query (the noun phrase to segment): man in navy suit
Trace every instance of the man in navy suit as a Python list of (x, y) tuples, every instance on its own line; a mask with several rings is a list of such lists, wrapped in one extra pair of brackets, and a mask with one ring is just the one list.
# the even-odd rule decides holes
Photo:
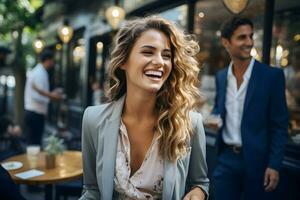
[(222, 44), (226, 49), (230, 56), (231, 60), (229, 67), (217, 73), (216, 78), (216, 96), (213, 114), (220, 114), (223, 121), (223, 124), (219, 131), (217, 142), (218, 148), (218, 162), (215, 170), (213, 174), (213, 181), (216, 200), (255, 199), (265, 199), (267, 193), (274, 190), (278, 184), (279, 180), (279, 174), (284, 154), (284, 150), (287, 139), (288, 117), (285, 95), (285, 85), (284, 74), (282, 70), (261, 63), (252, 58), (250, 53), (254, 43), (253, 38), (253, 24), (249, 19), (234, 17), (224, 24), (222, 28)]

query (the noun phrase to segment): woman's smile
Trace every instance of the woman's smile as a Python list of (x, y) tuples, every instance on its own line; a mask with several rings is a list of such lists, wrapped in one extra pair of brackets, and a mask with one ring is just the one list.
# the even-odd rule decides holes
[(127, 91), (133, 91), (134, 93), (141, 92), (147, 92), (154, 93), (158, 92), (163, 85), (167, 79), (171, 72), (172, 66), (172, 57), (170, 43), (168, 38), (164, 33), (154, 29), (150, 29), (141, 34), (141, 35), (137, 40), (134, 45), (132, 49), (128, 59), (122, 69), (126, 71)]

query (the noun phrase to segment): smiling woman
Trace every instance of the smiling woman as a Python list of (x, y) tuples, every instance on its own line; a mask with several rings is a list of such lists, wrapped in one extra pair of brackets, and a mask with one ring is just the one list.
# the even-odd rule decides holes
[(162, 32), (154, 29), (150, 29), (144, 32), (143, 32), (132, 48), (131, 52), (127, 61), (120, 68), (125, 71), (126, 77), (126, 89), (128, 94), (132, 92), (137, 93), (138, 89), (143, 95), (147, 95), (150, 93), (155, 93), (159, 91), (164, 83), (168, 78), (172, 68), (171, 55), (170, 43), (168, 37)]
[(110, 86), (109, 95), (111, 102), (104, 105), (86, 108), (83, 118), (82, 138), (83, 138), (84, 191), (81, 199), (205, 199), (208, 195), (207, 165), (205, 159), (205, 139), (201, 115), (195, 112), (201, 99), (197, 85), (199, 69), (195, 57), (199, 50), (198, 44), (174, 25), (165, 19), (154, 16), (137, 19), (128, 22), (121, 28), (116, 37), (116, 45), (111, 57), (110, 70)]

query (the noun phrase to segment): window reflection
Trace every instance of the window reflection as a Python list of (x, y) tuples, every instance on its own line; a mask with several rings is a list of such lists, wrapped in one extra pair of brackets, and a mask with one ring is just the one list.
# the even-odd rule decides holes
[[(51, 89), (53, 89), (59, 87), (63, 88), (62, 77), (63, 77), (62, 60), (63, 58), (62, 43), (58, 43), (54, 45), (53, 44), (52, 48), (55, 53), (55, 58), (56, 64), (54, 68), (50, 71), (49, 75), (50, 81), (50, 85)], [(49, 122), (55, 124), (59, 119), (61, 113), (60, 110), (60, 103), (58, 102), (51, 102), (48, 109), (48, 118)]]
[(113, 45), (112, 42), (112, 36), (109, 32), (100, 36), (96, 36), (90, 40), (90, 56), (89, 60), (88, 85), (88, 105), (98, 105), (103, 103), (107, 101), (104, 92), (107, 88), (106, 84), (109, 83), (106, 81), (108, 70), (108, 66), (110, 58), (110, 53)]
[(102, 77), (101, 78), (103, 71), (102, 69), (103, 65), (103, 51), (104, 45), (102, 41), (98, 41), (96, 44), (96, 67), (95, 76), (91, 82), (92, 94), (92, 104), (95, 105), (100, 105), (104, 99), (104, 93), (102, 83), (101, 81)]
[(83, 47), (83, 45), (79, 45), (75, 47), (73, 51), (73, 61), (76, 65), (80, 65), (81, 62), (85, 55), (84, 45)]
[(182, 28), (186, 30), (187, 28), (187, 5), (185, 4), (180, 6), (179, 6), (168, 10), (163, 12), (159, 13), (160, 16), (171, 21), (175, 23)]
[(67, 85), (66, 83), (67, 90), (66, 90), (68, 98), (72, 103), (77, 105), (81, 105), (82, 85), (82, 77), (81, 79), (82, 67), (83, 61), (85, 57), (85, 44), (83, 36), (82, 38), (83, 32), (81, 31), (79, 32), (75, 33), (74, 37), (71, 42), (70, 45), (70, 64), (68, 65), (66, 77), (67, 79)]
[(156, 0), (124, 0), (123, 2), (123, 6), (126, 11), (127, 12), (131, 11), (145, 5), (155, 1)]
[(273, 36), (272, 41), (272, 46), (270, 54), (271, 60), (272, 65), (278, 66), (284, 69), (286, 80), (286, 94), (288, 106), (290, 114), (290, 122), (289, 133), (291, 137), (291, 142), (300, 145), (300, 58), (300, 14), (299, 9), (294, 9), (300, 7), (300, 1), (284, 0), (277, 0), (275, 3), (275, 7), (274, 20), (272, 32)]
[[(104, 46), (103, 42), (100, 41), (96, 43), (97, 54), (96, 59), (96, 69), (99, 70), (101, 69), (103, 61), (103, 46)], [(98, 77), (99, 79), (101, 78), (99, 77)]]

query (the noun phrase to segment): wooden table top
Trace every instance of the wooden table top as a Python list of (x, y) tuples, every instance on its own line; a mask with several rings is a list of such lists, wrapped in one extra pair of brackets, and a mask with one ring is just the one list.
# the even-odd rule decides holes
[(46, 164), (45, 157), (46, 153), (44, 152), (39, 153), (38, 158), (37, 164), (35, 168), (46, 173), (43, 175), (27, 179), (21, 179), (15, 176), (15, 174), (26, 171), (31, 169), (29, 161), (26, 154), (18, 155), (7, 159), (2, 162), (13, 161), (18, 161), (23, 163), (23, 166), (21, 168), (14, 170), (10, 170), (8, 171), (10, 175), (15, 182), (19, 184), (26, 184), (30, 185), (41, 184), (51, 184), (66, 181), (77, 179), (81, 177), (83, 173), (82, 166), (82, 153), (78, 151), (64, 151), (63, 155), (58, 155), (56, 159), (56, 167), (52, 169), (46, 169)]

